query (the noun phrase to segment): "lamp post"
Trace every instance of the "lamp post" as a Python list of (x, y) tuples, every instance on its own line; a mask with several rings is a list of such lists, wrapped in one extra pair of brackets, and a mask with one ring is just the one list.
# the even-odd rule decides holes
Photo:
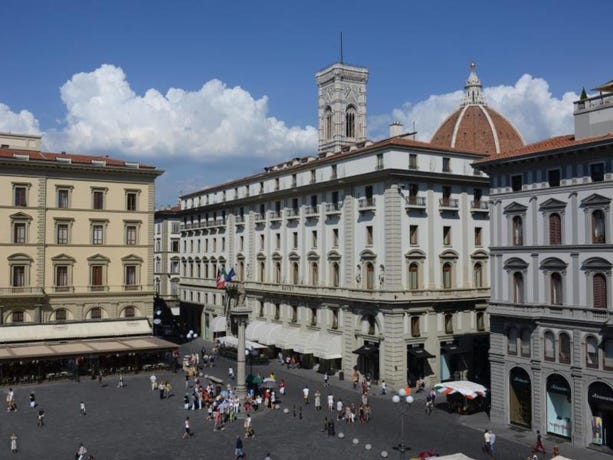
[(401, 423), (401, 436), (400, 441), (398, 445), (394, 446), (394, 449), (399, 451), (399, 455), (400, 459), (404, 459), (404, 453), (410, 449), (405, 443), (405, 418), (408, 412), (410, 407), (414, 401), (413, 397), (409, 395), (405, 396), (406, 393), (403, 390), (401, 395), (393, 395), (392, 400), (400, 413)]

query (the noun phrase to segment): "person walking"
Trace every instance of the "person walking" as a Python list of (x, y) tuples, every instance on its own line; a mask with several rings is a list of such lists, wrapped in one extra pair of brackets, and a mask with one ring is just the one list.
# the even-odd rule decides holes
[(285, 395), (286, 391), (286, 385), (284, 379), (281, 379), (279, 385), (279, 390), (281, 395)]
[(84, 401), (81, 401), (80, 404), (80, 414), (83, 415), (87, 415), (86, 408)]
[(490, 430), (490, 453), (492, 456), (495, 454), (494, 445), (495, 447), (496, 436), (494, 432)]
[(303, 394), (304, 404), (307, 405), (309, 404), (309, 390), (308, 386), (305, 386), (303, 389)]
[(29, 396), (30, 403), (30, 408), (35, 408), (37, 405), (35, 394), (34, 392), (31, 392)]
[(149, 378), (151, 385), (151, 390), (153, 391), (157, 390), (158, 387), (157, 382), (157, 378), (154, 373)]
[(484, 432), (483, 436), (484, 442), (482, 449), (486, 453), (490, 454), (491, 438), (490, 432), (486, 429)]
[(546, 455), (546, 451), (543, 445), (542, 441), (542, 437), (539, 429), (536, 432), (536, 443), (532, 451), (534, 453), (541, 452)]
[(243, 442), (239, 434), (236, 436), (235, 449), (235, 460), (242, 459), (246, 458), (243, 449)]
[(329, 384), (329, 378), (328, 373), (326, 370), (324, 373), (324, 387), (327, 387)]
[(319, 390), (316, 390), (315, 394), (314, 392), (314, 402), (315, 408), (317, 411), (321, 410), (321, 394)]
[(44, 426), (44, 422), (45, 412), (42, 408), (38, 411), (37, 420), (37, 425), (38, 427), (42, 427)]
[(386, 395), (387, 393), (387, 386), (385, 380), (382, 379), (380, 386), (381, 388), (381, 395)]
[(11, 453), (17, 453), (18, 451), (17, 442), (18, 438), (16, 434), (16, 433), (13, 432), (11, 435), (10, 440)]
[(117, 383), (117, 388), (124, 388), (124, 382), (122, 373), (120, 372), (118, 384)]
[(228, 376), (230, 380), (234, 380), (234, 372), (233, 367), (229, 367), (228, 370)]
[(83, 444), (84, 443), (80, 443), (80, 445), (77, 451), (75, 456), (76, 460), (86, 460), (86, 458), (87, 450)]
[(331, 413), (334, 409), (334, 397), (330, 392), (327, 397), (328, 409)]
[(189, 416), (185, 418), (184, 425), (184, 433), (182, 438), (184, 439), (188, 439), (192, 436), (191, 429), (191, 425), (190, 418)]

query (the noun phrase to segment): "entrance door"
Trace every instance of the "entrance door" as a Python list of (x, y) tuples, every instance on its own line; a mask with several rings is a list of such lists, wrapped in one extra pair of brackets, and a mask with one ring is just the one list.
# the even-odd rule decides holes
[(605, 446), (613, 449), (613, 389), (608, 385), (603, 382), (595, 382), (588, 387), (588, 403), (591, 409), (592, 421), (592, 444), (599, 446)]
[(530, 377), (525, 370), (515, 367), (510, 372), (509, 399), (510, 397), (510, 423), (522, 426), (527, 428), (531, 428), (531, 417), (532, 413), (531, 402), (531, 382)]
[(547, 380), (546, 407), (547, 405), (547, 432), (571, 439), (571, 422), (572, 418), (571, 389), (569, 384), (565, 378), (558, 374), (552, 374)]

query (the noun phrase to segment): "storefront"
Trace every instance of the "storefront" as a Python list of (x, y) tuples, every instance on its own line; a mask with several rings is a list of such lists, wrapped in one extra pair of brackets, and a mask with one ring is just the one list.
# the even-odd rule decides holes
[(466, 380), (467, 378), (468, 364), (466, 360), (466, 356), (467, 350), (456, 341), (451, 342), (441, 343), (440, 348), (440, 377), (441, 381), (451, 381)]
[(572, 401), (571, 389), (567, 380), (559, 374), (553, 374), (548, 377), (546, 387), (546, 412), (547, 432), (550, 433), (571, 439)]
[(510, 370), (509, 379), (509, 391), (510, 423), (516, 425), (528, 428), (532, 428), (532, 400), (531, 379), (527, 372), (522, 368), (516, 367)]
[(352, 352), (358, 355), (357, 366), (358, 371), (364, 376), (368, 376), (375, 381), (379, 379), (379, 342), (371, 342), (365, 341), (363, 346)]
[(407, 345), (407, 381), (411, 387), (415, 386), (417, 380), (421, 378), (421, 379), (433, 373), (431, 368), (428, 362), (427, 359), (436, 357), (424, 349), (423, 344), (419, 345)]
[(610, 386), (602, 382), (595, 382), (588, 387), (588, 402), (591, 413), (591, 427), (592, 429), (591, 444), (595, 446), (613, 448), (613, 391)]

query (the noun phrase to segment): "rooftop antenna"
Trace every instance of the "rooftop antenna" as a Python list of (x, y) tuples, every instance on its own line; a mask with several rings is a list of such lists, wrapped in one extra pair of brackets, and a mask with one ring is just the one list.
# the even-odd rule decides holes
[(340, 34), (340, 63), (343, 64), (343, 35), (341, 31)]

